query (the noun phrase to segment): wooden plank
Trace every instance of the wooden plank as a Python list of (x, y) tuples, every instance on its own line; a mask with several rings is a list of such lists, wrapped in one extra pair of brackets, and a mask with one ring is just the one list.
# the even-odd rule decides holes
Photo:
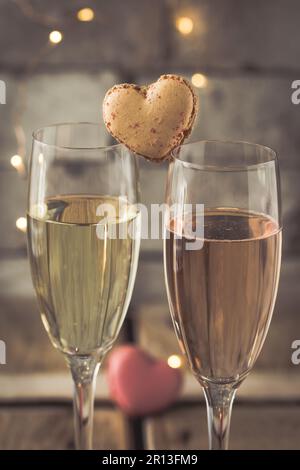
[[(233, 412), (230, 445), (230, 449), (299, 449), (300, 443), (300, 433), (299, 429), (300, 415), (300, 406), (288, 405), (283, 406), (254, 404), (246, 406), (237, 405), (233, 408)], [(205, 404), (199, 406), (181, 405), (158, 416), (150, 418), (145, 421), (144, 428), (147, 449), (175, 449), (179, 450), (186, 449), (208, 449), (206, 413)]]
[[(241, 385), (237, 393), (236, 400), (243, 403), (256, 402), (260, 401), (265, 403), (275, 401), (285, 403), (300, 402), (300, 377), (299, 373), (293, 373), (281, 371), (274, 372), (266, 371), (267, 372), (254, 370)], [(204, 402), (204, 396), (200, 385), (196, 379), (187, 371), (184, 375), (184, 381), (182, 390), (178, 401), (187, 402)]]
[[(72, 382), (70, 374), (66, 373), (16, 374), (17, 375), (0, 374), (0, 404), (8, 403), (35, 403), (36, 401), (43, 402), (70, 402), (72, 399)], [(237, 394), (237, 400), (243, 403), (256, 402), (260, 401), (265, 403), (274, 401), (283, 403), (300, 402), (300, 374), (263, 372), (257, 372), (253, 371), (241, 386)], [(185, 403), (197, 403), (204, 402), (204, 398), (200, 384), (197, 381), (187, 370), (184, 374), (183, 385), (181, 392), (178, 398), (178, 402)], [(111, 402), (105, 371), (100, 369), (97, 381), (95, 397), (98, 402), (107, 403)]]
[(191, 449), (203, 449), (207, 448), (207, 430), (205, 404), (200, 405), (202, 406), (182, 405), (166, 411), (157, 416), (149, 418), (144, 421), (144, 432), (146, 449), (153, 450), (168, 449), (172, 450)]
[[(30, 374), (0, 375), (0, 403), (13, 403), (24, 402), (28, 403), (43, 402), (71, 402), (73, 393), (73, 385), (70, 373), (50, 373)], [(97, 379), (95, 396), (98, 401), (105, 402), (109, 402), (109, 393), (104, 371), (100, 370)]]
[[(73, 423), (72, 406), (66, 406), (59, 407), (55, 406), (50, 406), (30, 407), (4, 408), (0, 408), (0, 449), (31, 450), (74, 449)], [(128, 420), (124, 417), (120, 411), (112, 408), (97, 408), (95, 412), (94, 429), (94, 449), (124, 449), (129, 448), (133, 445)]]

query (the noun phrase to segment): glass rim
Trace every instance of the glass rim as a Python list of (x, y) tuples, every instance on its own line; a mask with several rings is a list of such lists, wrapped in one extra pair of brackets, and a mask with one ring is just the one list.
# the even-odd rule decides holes
[[(227, 140), (205, 139), (184, 143), (174, 148), (171, 153), (172, 162), (177, 162), (181, 163), (184, 167), (201, 171), (245, 171), (251, 169), (255, 169), (273, 163), (277, 164), (278, 158), (276, 151), (269, 147), (264, 145), (242, 140)], [(269, 154), (270, 158), (265, 161), (257, 163), (242, 164), (232, 165), (218, 165), (214, 164), (210, 165), (204, 164), (199, 164), (185, 160), (180, 158), (180, 148), (196, 144), (211, 144), (232, 145), (243, 145), (249, 148), (258, 149), (265, 151)]]
[(55, 123), (43, 126), (36, 129), (32, 132), (32, 137), (34, 141), (44, 146), (63, 150), (86, 151), (103, 150), (107, 150), (116, 149), (125, 146), (119, 143), (105, 146), (105, 145), (101, 146), (97, 145), (88, 147), (68, 146), (53, 144), (45, 142), (44, 140), (38, 137), (38, 133), (48, 129), (59, 128), (64, 126), (68, 126), (72, 127), (73, 126), (84, 125), (92, 127), (98, 127), (100, 130), (100, 123), (89, 121), (77, 121), (79, 122), (73, 121), (75, 122), (65, 122)]

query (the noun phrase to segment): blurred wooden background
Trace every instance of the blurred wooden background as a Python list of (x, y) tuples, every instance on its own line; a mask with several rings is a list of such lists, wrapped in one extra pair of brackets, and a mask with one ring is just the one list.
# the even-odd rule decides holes
[[(43, 329), (37, 310), (26, 257), (26, 235), (16, 228), (16, 220), (26, 214), (26, 182), (10, 164), (10, 159), (18, 150), (12, 125), (21, 124), (26, 137), (26, 164), (30, 153), (32, 130), (56, 122), (77, 121), (100, 121), (101, 103), (105, 92), (113, 83), (126, 82), (150, 83), (163, 73), (178, 73), (190, 78), (197, 72), (205, 76), (199, 91), (200, 115), (191, 139), (235, 139), (252, 141), (272, 147), (278, 152), (281, 167), (284, 223), (284, 254), (281, 281), (275, 314), (266, 343), (255, 370), (242, 387), (233, 412), (231, 448), (300, 448), (300, 370), (291, 364), (291, 343), (300, 337), (299, 291), (300, 267), (299, 219), (300, 211), (300, 135), (299, 131), (300, 107), (291, 103), (291, 82), (300, 78), (300, 2), (295, 0), (255, 0), (244, 2), (237, 0), (94, 0), (89, 3), (97, 15), (92, 23), (79, 23), (76, 19), (76, 10), (87, 5), (86, 1), (50, 0), (0, 0), (0, 77), (7, 85), (7, 103), (0, 106), (0, 338), (7, 343), (7, 365), (0, 365), (0, 448), (73, 448), (71, 385), (62, 357), (52, 347)], [(129, 419), (109, 401), (104, 373), (100, 372), (95, 421), (95, 448), (207, 448), (205, 407), (200, 387), (186, 372), (184, 389), (178, 403), (162, 414), (141, 419)], [(120, 341), (133, 340), (155, 355), (166, 358), (178, 350), (167, 306), (162, 267), (161, 241), (144, 241), (132, 305)], [(154, 165), (141, 161), (140, 170), (143, 203), (163, 202), (166, 165)], [(176, 26), (180, 17), (189, 17), (193, 22), (193, 29), (189, 35), (180, 34)], [(63, 31), (63, 41), (56, 46), (48, 45), (48, 34), (53, 28)], [(51, 16), (51, 25), (43, 23), (39, 14)], [(111, 142), (103, 127), (103, 142)]]

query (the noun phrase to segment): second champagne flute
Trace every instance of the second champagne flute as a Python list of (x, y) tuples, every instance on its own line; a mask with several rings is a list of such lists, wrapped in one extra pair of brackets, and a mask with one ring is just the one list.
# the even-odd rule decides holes
[(182, 349), (186, 354), (192, 371), (204, 389), (207, 406), (210, 449), (226, 449), (228, 444), (231, 409), (236, 390), (252, 369), (263, 345), (270, 324), (277, 292), (281, 258), (281, 214), (278, 164), (275, 153), (271, 149), (258, 145), (241, 142), (223, 142), (205, 141), (182, 145), (174, 154), (169, 169), (167, 189), (167, 203), (170, 209), (170, 216), (166, 223), (164, 252), (166, 284), (170, 308), (176, 333)]
[(100, 127), (96, 124), (79, 123), (49, 126), (34, 133), (28, 201), (28, 246), (33, 282), (38, 300), (43, 323), (54, 346), (64, 354), (71, 370), (74, 386), (75, 438), (77, 449), (90, 449), (92, 445), (92, 430), (94, 391), (96, 376), (102, 359), (115, 342), (125, 317), (131, 297), (137, 268), (140, 238), (140, 214), (137, 210), (139, 198), (138, 172), (136, 157), (122, 145), (102, 148)]

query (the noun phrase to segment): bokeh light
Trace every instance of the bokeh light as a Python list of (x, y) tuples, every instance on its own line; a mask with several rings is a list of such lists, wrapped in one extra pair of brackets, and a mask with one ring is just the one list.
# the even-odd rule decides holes
[(77, 13), (77, 19), (82, 22), (89, 22), (93, 20), (95, 16), (94, 11), (90, 8), (81, 8)]
[(198, 88), (204, 88), (207, 86), (208, 80), (206, 76), (200, 73), (195, 73), (194, 75), (193, 73), (191, 80), (193, 85)]
[(194, 25), (193, 20), (189, 17), (185, 17), (181, 16), (176, 19), (176, 27), (179, 32), (183, 35), (188, 35), (193, 31)]
[(27, 229), (27, 221), (25, 217), (19, 217), (16, 221), (16, 225), (17, 229), (25, 233)]
[(180, 356), (175, 354), (173, 354), (168, 358), (167, 362), (170, 367), (176, 369), (176, 368), (180, 368), (182, 365), (182, 360)]
[(12, 156), (10, 160), (11, 165), (15, 168), (18, 169), (23, 166), (23, 160), (21, 156), (16, 154), (17, 155)]
[(55, 30), (56, 31), (52, 31), (49, 35), (49, 39), (51, 43), (56, 44), (60, 43), (61, 42), (63, 38), (63, 34), (59, 31)]

